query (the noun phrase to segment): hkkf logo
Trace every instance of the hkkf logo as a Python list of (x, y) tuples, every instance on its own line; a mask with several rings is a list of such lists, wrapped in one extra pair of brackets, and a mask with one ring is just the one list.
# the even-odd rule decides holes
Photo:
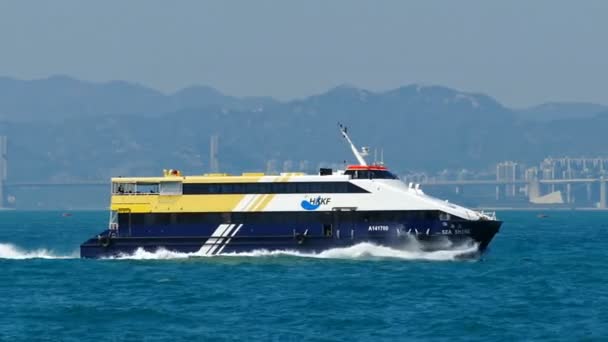
[(328, 197), (324, 197), (318, 196), (319, 197), (306, 199), (301, 202), (301, 207), (306, 210), (314, 210), (318, 209), (321, 205), (326, 205), (330, 203), (332, 198)]

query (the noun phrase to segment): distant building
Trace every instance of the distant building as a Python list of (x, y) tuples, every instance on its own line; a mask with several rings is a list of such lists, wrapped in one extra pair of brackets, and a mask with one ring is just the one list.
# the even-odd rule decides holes
[(0, 136), (0, 208), (4, 207), (5, 199), (5, 187), (4, 185), (7, 178), (8, 161), (7, 160), (7, 147), (8, 145), (6, 136)]
[[(496, 178), (497, 182), (503, 182), (507, 183), (522, 179), (522, 174), (523, 166), (516, 162), (510, 161), (506, 161), (497, 164), (496, 171)], [(517, 188), (515, 184), (505, 184), (505, 195), (508, 197), (515, 197), (517, 193)]]
[(309, 172), (310, 164), (308, 160), (301, 160), (299, 163), (299, 167), (298, 172)]
[(604, 158), (574, 158), (565, 157), (561, 158), (545, 158), (540, 164), (540, 168), (542, 175), (542, 179), (563, 179), (586, 178), (595, 178), (607, 174), (608, 168), (608, 159)]
[(534, 167), (526, 169), (524, 177), (524, 180), (528, 181), (537, 180), (539, 179), (539, 171), (538, 167)]
[(283, 163), (283, 172), (290, 172), (294, 171), (293, 168), (293, 161), (291, 160), (285, 160)]
[(266, 162), (266, 174), (274, 174), (278, 173), (277, 168), (277, 160), (273, 159), (271, 159)]
[(209, 163), (209, 171), (212, 173), (218, 173), (220, 168), (219, 163), (218, 155), (219, 147), (219, 135), (212, 135), (210, 138), (210, 142)]

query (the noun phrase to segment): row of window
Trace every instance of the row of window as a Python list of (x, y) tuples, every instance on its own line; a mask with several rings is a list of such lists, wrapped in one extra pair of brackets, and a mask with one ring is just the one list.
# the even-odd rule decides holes
[(282, 183), (220, 183), (216, 184), (210, 183), (187, 183), (183, 184), (183, 195), (196, 194), (296, 194), (301, 193), (305, 194), (316, 193), (367, 193), (367, 191), (349, 182), (286, 182)]
[(167, 182), (156, 183), (152, 182), (144, 182), (130, 183), (116, 182), (112, 184), (112, 194), (122, 195), (123, 194), (150, 194), (173, 195), (178, 195), (182, 194), (182, 182), (176, 181), (171, 181)]
[(418, 221), (439, 219), (440, 212), (435, 211), (334, 211), (332, 212), (236, 212), (214, 213), (155, 213), (137, 214), (119, 213), (118, 219), (121, 226), (136, 225), (165, 225), (188, 224), (228, 224), (232, 223), (253, 224), (321, 223), (326, 224), (341, 222), (369, 222), (369, 223)]
[(343, 174), (350, 175), (352, 179), (398, 179), (398, 177), (392, 173), (388, 171), (384, 170), (348, 170)]

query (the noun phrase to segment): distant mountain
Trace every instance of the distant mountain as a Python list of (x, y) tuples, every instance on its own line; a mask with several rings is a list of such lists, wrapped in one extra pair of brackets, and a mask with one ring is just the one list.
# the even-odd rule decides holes
[(580, 102), (551, 102), (516, 111), (521, 119), (528, 120), (541, 121), (545, 122), (549, 121), (565, 119), (579, 119), (592, 117), (601, 112), (608, 111), (608, 106), (605, 106), (597, 104)]
[(170, 96), (174, 110), (213, 107), (221, 107), (232, 110), (257, 110), (278, 104), (277, 101), (270, 97), (249, 97), (239, 98), (225, 95), (212, 87), (202, 86), (192, 86), (181, 90)]
[(0, 111), (11, 119), (0, 120), (0, 133), (9, 136), (9, 179), (14, 180), (53, 179), (102, 179), (117, 175), (158, 175), (163, 168), (178, 168), (187, 173), (208, 172), (209, 137), (214, 133), (220, 136), (219, 158), (222, 171), (230, 172), (276, 170), (294, 170), (314, 171), (320, 166), (339, 166), (354, 159), (337, 131), (337, 121), (347, 124), (357, 145), (383, 149), (386, 163), (399, 174), (407, 170), (440, 170), (446, 168), (480, 169), (490, 167), (500, 160), (515, 160), (534, 163), (546, 156), (608, 155), (605, 133), (608, 129), (608, 112), (582, 117), (545, 121), (522, 119), (522, 113), (508, 108), (487, 95), (464, 92), (440, 86), (409, 85), (385, 92), (374, 92), (349, 86), (340, 86), (316, 95), (288, 102), (278, 102), (268, 98), (235, 98), (208, 87), (190, 87), (169, 96), (141, 86), (122, 82), (94, 84), (61, 77), (38, 81), (20, 81), (0, 79)]
[(54, 76), (49, 78), (37, 80), (18, 80), (6, 77), (0, 77), (0, 121), (17, 121), (21, 122), (44, 121), (56, 121), (74, 117), (93, 117), (111, 115), (135, 114), (147, 117), (157, 116), (161, 114), (187, 108), (204, 108), (212, 106), (217, 106), (237, 110), (246, 110), (271, 105), (276, 102), (270, 98), (237, 98), (225, 95), (210, 87), (197, 86), (184, 89), (174, 94), (168, 95), (141, 85), (122, 81), (114, 81), (103, 83), (97, 83), (81, 81), (65, 76)]

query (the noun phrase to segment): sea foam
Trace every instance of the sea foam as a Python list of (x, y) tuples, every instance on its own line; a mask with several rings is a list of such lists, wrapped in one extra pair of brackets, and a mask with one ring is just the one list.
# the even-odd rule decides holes
[[(348, 247), (328, 249), (319, 253), (306, 253), (293, 250), (272, 250), (260, 249), (249, 252), (233, 253), (228, 253), (212, 257), (278, 257), (283, 256), (324, 259), (390, 259), (413, 260), (447, 261), (460, 259), (474, 255), (478, 252), (478, 245), (473, 243), (456, 246), (448, 246), (444, 249), (433, 251), (425, 251), (416, 243), (411, 243), (401, 248), (397, 249), (365, 242)], [(211, 257), (200, 252), (186, 253), (175, 252), (164, 249), (160, 249), (153, 252), (147, 251), (140, 248), (131, 254), (123, 254), (109, 259), (134, 260), (161, 260), (182, 259), (202, 257)]]
[(27, 259), (63, 259), (78, 258), (78, 255), (75, 254), (71, 255), (59, 255), (47, 249), (25, 250), (12, 244), (8, 243), (0, 243), (0, 259), (20, 259), (18, 260)]
[[(330, 249), (317, 253), (307, 253), (294, 250), (274, 250), (260, 249), (247, 252), (223, 254), (215, 257), (241, 257), (245, 258), (276, 257), (282, 256), (323, 259), (390, 259), (413, 260), (446, 261), (461, 259), (476, 254), (478, 250), (478, 245), (472, 243), (456, 246), (443, 246), (444, 248), (434, 251), (424, 251), (417, 242), (408, 243), (401, 248), (392, 248), (365, 242), (347, 247)], [(141, 248), (130, 254), (123, 254), (103, 259), (124, 260), (167, 260), (212, 257), (200, 251), (189, 253), (176, 252), (161, 248), (155, 251), (148, 251)], [(18, 260), (29, 259), (63, 259), (78, 258), (78, 254), (64, 255), (58, 254), (48, 249), (26, 250), (9, 243), (0, 243), (0, 259), (14, 259)]]

